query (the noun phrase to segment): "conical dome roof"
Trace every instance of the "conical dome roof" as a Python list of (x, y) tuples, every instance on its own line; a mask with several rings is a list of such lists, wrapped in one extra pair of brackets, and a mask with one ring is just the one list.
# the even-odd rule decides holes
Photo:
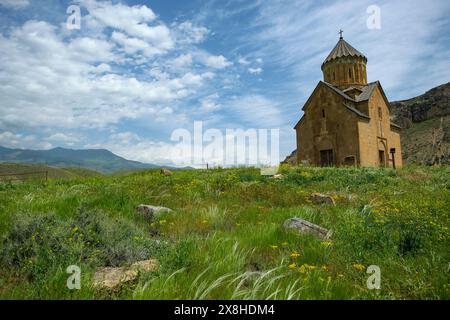
[(341, 37), (336, 45), (325, 60), (322, 65), (322, 66), (326, 63), (333, 60), (338, 58), (350, 56), (355, 57), (359, 57), (363, 58), (366, 60), (368, 59), (360, 52), (353, 47), (348, 43)]

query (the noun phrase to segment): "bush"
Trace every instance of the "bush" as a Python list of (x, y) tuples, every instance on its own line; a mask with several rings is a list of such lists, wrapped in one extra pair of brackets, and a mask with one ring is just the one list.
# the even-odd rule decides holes
[(51, 268), (64, 268), (73, 264), (79, 265), (83, 264), (91, 267), (104, 266), (117, 266), (130, 263), (159, 255), (161, 251), (161, 246), (145, 236), (145, 232), (127, 221), (119, 218), (112, 218), (102, 212), (79, 209), (73, 218), (60, 217), (54, 214), (19, 214), (13, 220), (14, 224), (3, 240), (0, 252), (0, 264), (7, 268), (16, 268), (33, 278), (45, 276)]

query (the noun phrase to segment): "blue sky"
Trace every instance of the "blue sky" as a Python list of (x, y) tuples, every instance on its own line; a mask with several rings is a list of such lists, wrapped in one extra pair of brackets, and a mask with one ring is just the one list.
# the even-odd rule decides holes
[[(169, 138), (174, 129), (181, 128), (192, 130), (194, 121), (203, 121), (205, 128), (280, 128), (280, 156), (288, 155), (295, 147), (295, 133), (292, 128), (301, 116), (301, 107), (322, 77), (320, 65), (337, 42), (339, 29), (343, 29), (345, 39), (368, 57), (368, 81), (380, 80), (390, 100), (406, 99), (418, 95), (435, 86), (450, 81), (450, 1), (367, 1), (361, 0), (339, 1), (252, 1), (248, 0), (186, 1), (112, 1), (0, 0), (0, 146), (20, 148), (46, 149), (58, 146), (74, 148), (106, 148), (129, 159), (155, 163), (168, 163), (173, 145)], [(67, 9), (72, 3), (81, 6), (81, 30), (67, 30)], [(381, 29), (368, 29), (366, 23), (369, 16), (367, 9), (372, 4), (381, 8)]]

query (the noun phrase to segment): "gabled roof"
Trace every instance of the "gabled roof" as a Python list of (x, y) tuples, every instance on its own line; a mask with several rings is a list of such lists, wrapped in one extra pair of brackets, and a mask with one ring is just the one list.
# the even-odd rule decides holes
[(345, 103), (343, 105), (348, 109), (353, 112), (357, 114), (358, 116), (368, 119), (370, 119), (370, 117), (354, 107)]
[(359, 57), (363, 58), (367, 60), (367, 58), (360, 52), (353, 47), (342, 38), (341, 37), (336, 45), (327, 57), (323, 63), (322, 66), (326, 63), (338, 58), (350, 56), (355, 57)]
[[(369, 83), (360, 89), (356, 88), (349, 88), (343, 91), (329, 83), (320, 80), (315, 89), (302, 108), (303, 111), (308, 104), (315, 92), (319, 86), (324, 85), (331, 90), (340, 95), (346, 100), (343, 105), (345, 107), (359, 116), (366, 119), (370, 119), (370, 117), (359, 110), (355, 106), (357, 103), (369, 100), (373, 93), (375, 88), (378, 87), (381, 93), (383, 98), (386, 102), (389, 108), (389, 102), (379, 81)], [(357, 89), (361, 91), (361, 94), (354, 99), (347, 95), (344, 91), (348, 91), (352, 89)], [(402, 128), (399, 125), (391, 122), (391, 126), (400, 129)], [(304, 117), (304, 114), (297, 123), (294, 128), (296, 128)]]
[(362, 90), (361, 94), (356, 97), (356, 101), (359, 102), (368, 100), (371, 97), (374, 90), (377, 85), (379, 85), (379, 82), (377, 81), (368, 84), (362, 88)]

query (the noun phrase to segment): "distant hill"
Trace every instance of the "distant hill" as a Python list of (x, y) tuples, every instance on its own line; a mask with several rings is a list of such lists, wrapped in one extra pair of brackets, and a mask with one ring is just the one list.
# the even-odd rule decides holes
[[(450, 83), (448, 83), (434, 88), (419, 96), (407, 100), (391, 102), (391, 117), (393, 122), (402, 126), (401, 136), (402, 150), (402, 156), (405, 163), (414, 163), (431, 165), (436, 164), (445, 164), (450, 165)], [(296, 149), (282, 162), (295, 164), (296, 158)]]
[(109, 151), (104, 149), (95, 149), (77, 150), (61, 148), (60, 147), (48, 150), (9, 149), (11, 148), (0, 147), (0, 162), (37, 164), (44, 164), (59, 167), (73, 167), (86, 168), (104, 173), (109, 173), (124, 170), (135, 170), (153, 168), (159, 167), (157, 165), (149, 164), (128, 160), (116, 155)]
[(101, 176), (101, 173), (89, 169), (81, 168), (72, 168), (74, 167), (64, 168), (54, 167), (41, 164), (31, 164), (9, 163), (0, 163), (0, 182), (7, 181), (11, 179), (18, 178), (25, 180), (43, 180), (46, 176), (50, 179), (59, 178), (57, 179), (64, 178), (87, 177), (94, 176)]

